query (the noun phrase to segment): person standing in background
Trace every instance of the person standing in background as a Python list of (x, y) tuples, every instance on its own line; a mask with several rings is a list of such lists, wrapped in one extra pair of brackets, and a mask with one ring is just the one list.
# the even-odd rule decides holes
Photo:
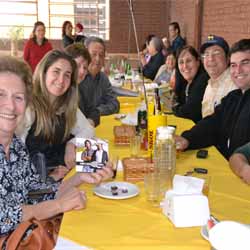
[(70, 21), (66, 21), (63, 23), (62, 30), (62, 40), (63, 46), (64, 48), (73, 43), (74, 43), (74, 39), (75, 39), (72, 33), (73, 27), (72, 23)]
[(79, 42), (84, 44), (85, 39), (87, 38), (84, 34), (83, 32), (84, 28), (82, 24), (81, 23), (77, 23), (75, 27), (75, 42)]
[(186, 41), (181, 37), (180, 33), (181, 33), (179, 24), (176, 22), (171, 22), (169, 25), (169, 45), (168, 50), (171, 51), (177, 52), (177, 50), (181, 48), (185, 45), (186, 45)]
[(24, 52), (23, 56), (25, 61), (31, 66), (32, 72), (34, 72), (37, 65), (43, 57), (48, 51), (52, 50), (52, 46), (50, 42), (45, 38), (45, 34), (46, 30), (44, 23), (40, 21), (37, 21), (34, 25), (33, 31), (32, 32), (31, 37), (26, 43), (24, 47)]

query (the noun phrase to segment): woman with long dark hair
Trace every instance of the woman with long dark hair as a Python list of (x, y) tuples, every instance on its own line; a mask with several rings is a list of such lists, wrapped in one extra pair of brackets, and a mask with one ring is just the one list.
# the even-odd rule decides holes
[(209, 77), (207, 73), (204, 69), (199, 56), (198, 52), (191, 46), (185, 46), (178, 52), (177, 56), (176, 79), (175, 91), (176, 95), (176, 102), (172, 108), (175, 115), (193, 120), (195, 123), (202, 119), (201, 109), (201, 105), (204, 93)]
[(44, 56), (48, 51), (52, 50), (52, 46), (51, 44), (45, 36), (46, 29), (44, 23), (40, 21), (37, 21), (34, 25), (33, 31), (32, 32), (31, 37), (26, 43), (24, 48), (24, 52), (23, 56), (25, 61), (30, 65), (33, 72), (34, 72), (37, 65)]

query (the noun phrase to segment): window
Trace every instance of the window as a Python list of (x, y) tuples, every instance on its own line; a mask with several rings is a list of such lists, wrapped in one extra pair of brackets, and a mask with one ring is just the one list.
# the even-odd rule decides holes
[(36, 0), (27, 0), (23, 1), (19, 0), (10, 0), (6, 1), (0, 1), (0, 19), (5, 21), (0, 22), (0, 30), (1, 38), (8, 38), (9, 36), (9, 32), (11, 27), (16, 26), (22, 26), (24, 29), (24, 37), (29, 37), (31, 32), (32, 32), (34, 21), (35, 23), (38, 19), (38, 5)]
[(68, 20), (72, 22), (73, 26), (79, 22), (84, 25), (84, 33), (88, 36), (95, 35), (107, 40), (109, 39), (109, 17), (109, 0), (55, 0), (49, 0), (49, 6), (50, 38), (57, 38), (61, 37), (61, 28), (64, 21)]
[(78, 22), (82, 23), (84, 27), (84, 32), (87, 36), (94, 35), (99, 36), (105, 40), (109, 40), (109, 4), (110, 0), (27, 0), (23, 1), (19, 0), (7, 0), (9, 1), (0, 0), (0, 19), (5, 21), (0, 23), (0, 30), (1, 38), (7, 38), (9, 29), (14, 26), (24, 26), (24, 38), (29, 38), (33, 28), (33, 24), (38, 20), (44, 22), (46, 26), (46, 37), (50, 39), (61, 39), (62, 25), (65, 20), (68, 20), (72, 22), (73, 26)]

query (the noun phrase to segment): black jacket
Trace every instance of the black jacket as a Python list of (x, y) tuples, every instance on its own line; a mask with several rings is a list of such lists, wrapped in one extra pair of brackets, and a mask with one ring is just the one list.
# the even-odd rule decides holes
[(142, 72), (143, 70), (143, 75), (147, 78), (154, 80), (155, 77), (157, 73), (159, 68), (165, 63), (165, 58), (162, 52), (158, 52), (158, 53), (150, 58), (149, 62), (145, 65), (144, 66)]
[[(181, 117), (190, 119), (194, 121), (195, 123), (202, 119), (202, 101), (203, 97), (208, 81), (209, 77), (207, 73), (203, 68), (202, 66), (201, 66), (195, 77), (189, 87), (188, 91), (188, 95), (186, 97), (186, 90), (187, 84), (186, 80), (182, 77), (176, 78), (180, 80), (176, 82), (177, 87), (176, 91), (177, 103), (175, 107), (173, 107), (173, 111), (175, 115)], [(177, 70), (176, 74), (180, 74)]]
[[(79, 88), (80, 98), (79, 107), (88, 119), (89, 118), (95, 120), (94, 116), (108, 115), (119, 112), (120, 105), (115, 93), (113, 92), (111, 84), (109, 80), (103, 72), (99, 72), (95, 78), (88, 74), (83, 81), (79, 84)], [(96, 110), (96, 112), (92, 111), (91, 114), (89, 109), (86, 107), (91, 106)]]
[(194, 149), (201, 148), (213, 145), (222, 153), (224, 157), (228, 159), (231, 155), (235, 149), (241, 146), (250, 141), (250, 89), (243, 94), (241, 90), (237, 89), (230, 92), (227, 96), (223, 98), (221, 104), (216, 107), (214, 114), (208, 116), (199, 122), (190, 130), (183, 132), (182, 136), (189, 141), (189, 149)]

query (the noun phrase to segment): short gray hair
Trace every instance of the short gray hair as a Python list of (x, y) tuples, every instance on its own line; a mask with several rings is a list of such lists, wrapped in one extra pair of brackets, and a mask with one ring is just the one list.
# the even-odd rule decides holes
[(104, 40), (98, 37), (92, 36), (91, 36), (87, 38), (84, 43), (85, 47), (88, 48), (91, 43), (100, 43), (103, 47), (105, 52), (106, 50), (106, 46)]
[(153, 37), (150, 42), (152, 42), (156, 50), (159, 52), (163, 49), (163, 44), (162, 39), (161, 39), (158, 37)]

